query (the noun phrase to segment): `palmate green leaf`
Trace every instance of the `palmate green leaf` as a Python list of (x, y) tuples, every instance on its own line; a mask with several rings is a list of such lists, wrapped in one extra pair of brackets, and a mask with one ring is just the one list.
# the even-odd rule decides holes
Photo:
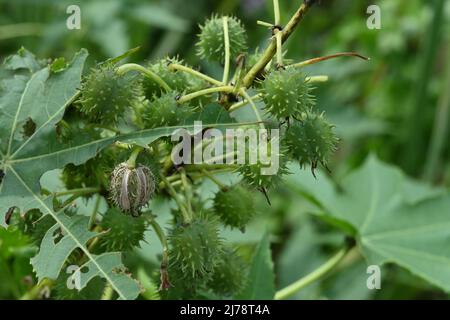
[(275, 295), (275, 278), (271, 253), (269, 236), (267, 232), (263, 237), (259, 244), (254, 255), (250, 269), (248, 282), (242, 293), (239, 294), (237, 298), (239, 299), (266, 300), (273, 299)]
[[(82, 275), (82, 286), (86, 285), (95, 276), (103, 277), (110, 283), (121, 299), (134, 299), (139, 292), (136, 282), (127, 276), (118, 272), (122, 267), (119, 254), (92, 255), (86, 246), (86, 242), (95, 235), (88, 231), (85, 221), (77, 217), (69, 218), (60, 213), (54, 211), (51, 197), (43, 198), (40, 194), (39, 178), (47, 171), (61, 168), (70, 163), (77, 165), (84, 163), (110, 144), (119, 141), (145, 146), (159, 138), (171, 134), (180, 127), (159, 128), (139, 131), (122, 135), (89, 141), (61, 144), (56, 137), (55, 125), (62, 119), (65, 109), (77, 98), (83, 68), (87, 55), (85, 50), (80, 51), (66, 68), (55, 73), (51, 72), (51, 67), (38, 68), (39, 64), (30, 52), (22, 49), (19, 54), (7, 60), (3, 67), (11, 76), (2, 78), (0, 101), (0, 168), (2, 176), (0, 183), (0, 225), (6, 226), (5, 216), (9, 208), (16, 207), (23, 213), (31, 209), (38, 209), (45, 215), (51, 215), (57, 223), (49, 231), (41, 245), (39, 253), (32, 261), (39, 279), (46, 278), (56, 279), (67, 258), (75, 248), (79, 248), (88, 259), (85, 266), (89, 271)], [(53, 232), (59, 228), (65, 237), (59, 242), (53, 243)], [(34, 130), (26, 135), (23, 127), (31, 121), (34, 125)], [(226, 128), (237, 124), (218, 124), (209, 126)], [(194, 126), (183, 126), (189, 131), (193, 132)]]
[(431, 283), (445, 290), (450, 292), (450, 248), (448, 240), (450, 236), (450, 195), (439, 189), (434, 189), (409, 179), (399, 170), (394, 167), (384, 164), (374, 157), (369, 157), (365, 164), (342, 181), (341, 185), (342, 191), (338, 192), (333, 188), (333, 184), (323, 176), (318, 177), (317, 181), (308, 178), (306, 174), (298, 173), (288, 182), (292, 187), (307, 195), (319, 205), (319, 210), (324, 212), (324, 217), (330, 217), (336, 221), (350, 225), (355, 233), (359, 248), (370, 264), (395, 263), (407, 269)]

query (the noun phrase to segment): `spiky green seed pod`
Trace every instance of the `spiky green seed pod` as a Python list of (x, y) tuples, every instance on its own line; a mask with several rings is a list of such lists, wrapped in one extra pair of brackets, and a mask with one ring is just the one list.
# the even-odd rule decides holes
[(113, 65), (106, 64), (92, 70), (84, 79), (81, 90), (82, 94), (77, 105), (81, 112), (87, 116), (90, 121), (102, 123), (110, 125), (115, 123), (124, 116), (126, 112), (132, 108), (134, 104), (139, 102), (139, 97), (142, 96), (142, 88), (140, 80), (134, 75), (127, 74), (123, 75), (117, 74)]
[(329, 123), (324, 117), (323, 114), (318, 114), (307, 112), (302, 115), (299, 122), (294, 124), (287, 130), (285, 138), (285, 143), (293, 157), (298, 160), (301, 166), (308, 164), (310, 164), (314, 170), (319, 162), (320, 163), (325, 166), (335, 151), (338, 141), (338, 139), (333, 131), (334, 126)]
[(246, 282), (246, 265), (242, 258), (238, 255), (236, 251), (231, 248), (225, 248), (219, 263), (216, 266), (213, 271), (213, 275), (211, 281), (208, 283), (208, 287), (212, 289), (215, 293), (227, 296), (231, 296), (240, 292), (243, 288)]
[(310, 110), (314, 106), (315, 102), (314, 98), (311, 93), (312, 89), (304, 73), (297, 69), (293, 68), (289, 68), (284, 70), (272, 71), (265, 79), (260, 90), (263, 95), (266, 111), (279, 120), (284, 120), (290, 117), (299, 117), (302, 113)]
[[(223, 64), (225, 60), (225, 44), (224, 31), (223, 18), (215, 15), (206, 21), (204, 25), (200, 27), (201, 31), (199, 35), (199, 40), (196, 45), (197, 47), (197, 53), (200, 58), (218, 62)], [(230, 50), (231, 58), (234, 59), (241, 53), (247, 52), (247, 38), (245, 29), (240, 20), (235, 17), (228, 17), (228, 25), (230, 45)]]
[(181, 278), (187, 280), (201, 280), (210, 277), (212, 271), (218, 262), (222, 251), (217, 221), (211, 217), (200, 217), (193, 221), (187, 225), (175, 226), (171, 232), (169, 237), (170, 247), (170, 269), (177, 274), (174, 278)]
[[(280, 146), (279, 150), (276, 154), (272, 154), (271, 143), (268, 143), (268, 152), (267, 150), (268, 159), (278, 161), (278, 167), (275, 162), (269, 165), (262, 162), (260, 156), (255, 163), (248, 162), (240, 166), (237, 170), (247, 184), (257, 189), (263, 189), (265, 190), (277, 185), (281, 182), (284, 175), (290, 173), (286, 165), (287, 161), (286, 156), (286, 150)], [(277, 170), (274, 172), (267, 172), (268, 169)], [(273, 141), (273, 143), (280, 143), (280, 141)], [(246, 155), (246, 159), (250, 159), (248, 155)]]
[(153, 196), (156, 187), (155, 182), (155, 177), (149, 168), (144, 166), (140, 165), (135, 168), (130, 168), (128, 164), (125, 162), (118, 165), (113, 171), (111, 176), (110, 191), (111, 199), (116, 207), (127, 213), (131, 213), (134, 217), (139, 215), (139, 210), (146, 205)]
[(244, 229), (255, 213), (255, 209), (252, 195), (249, 190), (240, 185), (236, 185), (226, 190), (220, 191), (215, 196), (213, 205), (215, 213), (219, 216), (222, 222), (226, 225), (235, 228)]
[[(183, 72), (178, 72), (170, 70), (169, 67), (171, 63), (182, 64), (184, 63), (176, 57), (172, 58), (166, 57), (148, 65), (147, 68), (151, 71), (158, 75), (162, 80), (166, 82), (169, 87), (173, 90), (181, 93), (189, 89), (190, 80), (187, 74)], [(143, 85), (145, 96), (149, 99), (153, 99), (156, 95), (156, 97), (160, 97), (164, 93), (164, 89), (157, 83), (153, 79), (143, 78)]]
[(146, 128), (153, 128), (165, 126), (172, 126), (179, 125), (185, 118), (188, 107), (178, 105), (176, 99), (178, 95), (176, 92), (171, 92), (162, 95), (161, 97), (157, 97), (146, 106), (142, 111), (142, 119)]
[(100, 239), (101, 247), (105, 248), (107, 252), (122, 251), (127, 251), (139, 246), (140, 242), (144, 239), (144, 233), (146, 229), (146, 225), (145, 221), (142, 217), (132, 218), (124, 214), (116, 208), (111, 208), (106, 213), (101, 223), (101, 227), (107, 231)]

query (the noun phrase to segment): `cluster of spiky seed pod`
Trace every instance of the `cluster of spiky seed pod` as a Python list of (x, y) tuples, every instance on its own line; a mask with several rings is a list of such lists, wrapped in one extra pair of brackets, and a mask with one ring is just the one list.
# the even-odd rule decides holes
[[(267, 68), (257, 76), (254, 88), (262, 98), (267, 118), (281, 128), (281, 146), (278, 152), (279, 168), (275, 174), (265, 175), (262, 170), (266, 165), (260, 162), (240, 165), (236, 170), (244, 182), (227, 188), (222, 186), (214, 197), (212, 207), (208, 207), (203, 203), (190, 204), (193, 208), (189, 220), (177, 211), (168, 232), (169, 258), (168, 272), (171, 284), (176, 288), (186, 289), (194, 297), (198, 289), (211, 290), (218, 294), (231, 296), (240, 290), (245, 282), (245, 264), (237, 252), (229, 247), (220, 236), (220, 225), (244, 231), (256, 214), (253, 191), (258, 190), (264, 193), (281, 182), (284, 175), (288, 174), (287, 163), (293, 159), (303, 166), (310, 165), (314, 170), (319, 163), (326, 166), (336, 148), (337, 140), (331, 124), (318, 112), (309, 79), (303, 71), (289, 66), (285, 68)], [(177, 71), (172, 65), (185, 65), (179, 58), (165, 58), (146, 65), (147, 69), (158, 76), (168, 87), (162, 86), (153, 79), (138, 76), (134, 74), (118, 74), (116, 65), (110, 64), (99, 65), (84, 78), (79, 99), (76, 103), (76, 111), (86, 118), (88, 123), (102, 126), (111, 131), (117, 129), (119, 121), (132, 119), (133, 125), (142, 129), (179, 125), (211, 102), (220, 102), (219, 95), (205, 96), (180, 104), (179, 96), (211, 87), (205, 81), (185, 72)], [(167, 167), (167, 148), (172, 147), (160, 139), (150, 146), (152, 154), (147, 160), (141, 159), (135, 165), (118, 158), (117, 154), (104, 151), (88, 162), (79, 166), (69, 165), (63, 169), (63, 180), (68, 188), (73, 189), (98, 185), (104, 194), (109, 191), (108, 199), (110, 207), (98, 225), (104, 232), (100, 238), (98, 250), (115, 251), (127, 251), (139, 246), (148, 225), (140, 215), (150, 202), (158, 188), (156, 177), (162, 175), (167, 176), (178, 174), (177, 167)], [(247, 40), (242, 23), (237, 18), (213, 16), (202, 26), (197, 45), (197, 54), (203, 59), (224, 63), (224, 23), (228, 24), (231, 60), (247, 50)], [(242, 70), (248, 70), (263, 54), (258, 51), (248, 57)], [(61, 140), (72, 139), (74, 135), (69, 128), (61, 126)], [(174, 197), (168, 192), (159, 192), (167, 196)], [(196, 188), (196, 182), (192, 181), (192, 186)], [(105, 178), (107, 172), (111, 179)]]

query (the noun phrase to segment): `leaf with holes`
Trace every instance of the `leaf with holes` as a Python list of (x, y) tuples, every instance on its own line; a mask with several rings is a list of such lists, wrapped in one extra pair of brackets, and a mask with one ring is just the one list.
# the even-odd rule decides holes
[[(121, 253), (105, 253), (97, 256), (89, 252), (86, 245), (89, 240), (98, 235), (97, 233), (88, 231), (89, 218), (84, 216), (79, 216), (69, 217), (62, 213), (57, 215), (57, 223), (48, 230), (42, 241), (39, 252), (31, 261), (37, 276), (40, 282), (44, 278), (56, 279), (63, 268), (69, 255), (77, 248), (81, 249), (88, 259), (86, 263), (74, 270), (72, 274), (73, 280), (79, 284), (79, 290), (83, 289), (94, 277), (99, 276), (105, 279), (117, 293), (120, 299), (134, 299), (138, 296), (140, 289), (138, 283), (126, 274), (121, 261)], [(60, 239), (56, 240), (59, 234), (65, 235)]]

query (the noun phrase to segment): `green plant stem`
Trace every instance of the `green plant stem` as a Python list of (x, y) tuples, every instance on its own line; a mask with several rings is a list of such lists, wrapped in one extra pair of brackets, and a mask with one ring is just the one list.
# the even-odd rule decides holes
[(190, 220), (188, 221), (192, 221), (193, 215), (193, 210), (191, 201), (192, 197), (192, 190), (187, 178), (184, 168), (182, 168), (181, 171), (181, 179), (185, 195), (187, 203), (187, 208), (190, 216)]
[(192, 219), (189, 213), (186, 208), (183, 204), (177, 193), (171, 184), (163, 174), (160, 175), (162, 181), (166, 187), (168, 192), (173, 198), (177, 204), (182, 214), (184, 222), (186, 223), (190, 223)]
[(102, 300), (111, 300), (113, 295), (114, 291), (110, 283), (106, 283), (101, 299)]
[(202, 169), (202, 173), (209, 179), (217, 185), (222, 191), (225, 191), (229, 188), (225, 185), (215, 177), (206, 170), (204, 169)]
[(323, 75), (318, 75), (320, 76), (316, 76), (306, 77), (306, 82), (312, 83), (316, 83), (327, 82), (329, 80), (329, 76)]
[(17, 37), (30, 36), (36, 36), (41, 35), (44, 28), (44, 24), (32, 23), (17, 23), (19, 24), (4, 25), (0, 27), (0, 40), (4, 40), (13, 38)]
[(282, 42), (282, 37), (281, 30), (279, 29), (281, 26), (281, 16), (280, 11), (279, 0), (273, 0), (274, 13), (275, 21), (274, 25), (278, 27), (274, 29), (274, 33), (276, 40), (276, 45), (277, 63), (278, 67), (283, 67), (283, 63)]
[(223, 80), (222, 81), (223, 85), (227, 85), (229, 76), (231, 59), (230, 48), (230, 43), (228, 25), (228, 17), (224, 15), (223, 20), (224, 41), (225, 51), (225, 62), (224, 67)]
[(279, 0), (273, 0), (274, 13), (275, 23), (276, 26), (279, 26), (281, 22), (280, 8), (279, 4)]
[[(251, 86), (254, 80), (260, 72), (264, 70), (267, 65), (273, 58), (276, 52), (277, 45), (276, 44), (276, 39), (272, 39), (268, 47), (267, 47), (259, 61), (252, 67), (244, 78), (243, 82), (243, 86), (247, 88)], [(299, 8), (281, 32), (282, 35), (281, 38), (283, 44), (290, 36), (296, 28), (307, 12), (311, 6), (310, 4), (302, 3)], [(307, 2), (312, 4), (314, 2)]]
[(132, 63), (128, 63), (118, 67), (117, 72), (118, 74), (122, 75), (128, 72), (133, 71), (137, 71), (141, 73), (150, 79), (154, 81), (159, 85), (166, 91), (170, 91), (171, 89), (169, 85), (160, 77), (156, 74), (150, 70), (147, 69), (140, 65)]
[(277, 30), (275, 30), (275, 35), (277, 47), (276, 51), (277, 53), (277, 67), (280, 68), (284, 68), (283, 58), (282, 45), (282, 36), (281, 31)]
[(92, 213), (90, 217), (88, 228), (90, 231), (96, 222), (96, 219), (100, 204), (101, 198), (101, 196), (99, 195), (97, 195)]
[[(440, 161), (445, 143), (445, 139), (448, 134), (450, 119), (450, 63), (447, 63), (446, 68), (443, 89), (439, 98), (436, 110), (433, 131), (425, 164), (424, 173), (423, 175), (426, 180), (430, 182), (435, 182), (440, 165)], [(450, 51), (450, 41), (447, 46)]]
[[(161, 264), (160, 266), (161, 280), (160, 290), (166, 288), (170, 286), (170, 282), (169, 282), (167, 270), (169, 265), (169, 247), (166, 235), (161, 227), (155, 219), (153, 215), (150, 215), (147, 220), (155, 232), (161, 244), (163, 250)], [(166, 281), (168, 283), (162, 283)]]
[(216, 86), (222, 86), (222, 82), (219, 81), (200, 72), (188, 67), (181, 65), (173, 63), (169, 65), (169, 69), (182, 71), (190, 74), (196, 77), (204, 80)]
[(321, 57), (311, 59), (290, 65), (287, 67), (300, 68), (320, 62), (340, 57), (356, 57), (367, 61), (371, 59), (355, 52), (341, 52), (343, 53), (338, 53)]
[(237, 59), (236, 58), (237, 66), (232, 82), (234, 83), (234, 88), (233, 93), (234, 95), (238, 95), (242, 83), (243, 71), (245, 67), (246, 58), (245, 55), (240, 55)]
[(100, 192), (100, 188), (80, 188), (78, 189), (73, 189), (59, 192), (55, 192), (54, 195), (55, 196), (57, 197), (69, 195), (75, 195), (79, 196), (87, 194), (96, 193)]
[(252, 98), (250, 97), (244, 88), (242, 88), (241, 91), (241, 93), (246, 100), (248, 100), (251, 105), (257, 119), (260, 124), (260, 126), (263, 130), (265, 127), (262, 118), (256, 105)]
[(282, 289), (275, 294), (275, 300), (281, 300), (286, 299), (290, 297), (305, 287), (316, 281), (332, 270), (335, 267), (339, 264), (346, 255), (350, 249), (347, 245), (346, 247), (340, 250), (330, 259), (318, 268), (311, 273), (288, 286)]
[[(249, 104), (250, 102), (249, 100), (245, 99), (240, 102), (236, 103), (229, 108), (229, 112), (232, 112), (237, 110)], [(254, 101), (261, 99), (262, 99), (263, 95), (261, 94), (257, 94), (253, 96), (250, 98)]]
[(273, 24), (263, 21), (259, 20), (258, 19), (257, 24), (268, 28), (272, 28), (273, 26)]
[(164, 263), (167, 267), (169, 263), (169, 248), (167, 239), (163, 230), (159, 224), (157, 223), (155, 219), (151, 219), (150, 223), (158, 238), (162, 246), (163, 250), (162, 263)]
[(167, 266), (169, 262), (169, 248), (167, 238), (163, 230), (156, 220), (155, 220), (153, 216), (149, 218), (148, 217), (148, 221), (152, 227), (156, 234), (162, 246), (163, 250), (163, 256), (162, 260)]
[(427, 126), (427, 118), (424, 113), (428, 107), (428, 97), (427, 93), (432, 75), (436, 55), (441, 42), (442, 30), (445, 24), (441, 22), (444, 20), (444, 0), (429, 1), (433, 11), (433, 15), (429, 26), (425, 33), (427, 35), (425, 43), (421, 50), (423, 55), (419, 58), (419, 74), (417, 75), (415, 87), (411, 88), (412, 95), (411, 106), (407, 119), (405, 119), (405, 123), (410, 124), (406, 127), (405, 142), (405, 147), (402, 153), (403, 155), (402, 164), (405, 171), (410, 174), (417, 174), (419, 170), (423, 169), (422, 161), (425, 161), (426, 141), (425, 141)]
[(140, 153), (141, 152), (142, 152), (144, 148), (140, 146), (135, 146), (127, 162), (128, 167), (134, 169), (136, 166), (136, 160)]
[(182, 104), (189, 101), (201, 96), (208, 95), (208, 94), (222, 92), (229, 93), (233, 92), (234, 87), (232, 86), (218, 86), (220, 87), (215, 87), (202, 90), (185, 95), (178, 99), (178, 103)]
[(60, 208), (60, 209), (65, 208), (71, 204), (73, 202), (78, 199), (81, 195), (80, 194), (76, 194), (74, 195), (73, 195), (63, 202)]

